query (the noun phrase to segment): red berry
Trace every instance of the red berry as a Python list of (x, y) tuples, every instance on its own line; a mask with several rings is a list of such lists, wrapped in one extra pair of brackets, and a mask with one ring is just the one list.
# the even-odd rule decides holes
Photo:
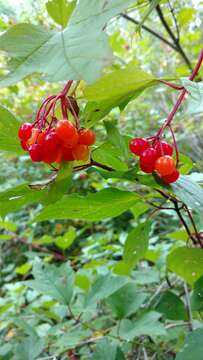
[(56, 133), (59, 138), (60, 139), (64, 142), (65, 146), (70, 147), (74, 147), (78, 142), (78, 134), (77, 130), (73, 124), (69, 121), (65, 120), (61, 120), (57, 122), (56, 127)]
[(25, 141), (29, 139), (31, 137), (32, 131), (32, 124), (28, 123), (25, 123), (21, 125), (18, 132), (18, 136), (21, 140)]
[(43, 157), (43, 147), (41, 145), (37, 144), (34, 144), (29, 147), (29, 153), (31, 158), (33, 162), (38, 162), (42, 161)]
[(56, 131), (53, 129), (45, 135), (43, 142), (44, 149), (45, 153), (53, 152), (56, 151), (56, 150), (60, 143), (60, 140), (56, 134)]
[(81, 144), (89, 146), (94, 144), (96, 140), (96, 135), (94, 131), (87, 129), (83, 129), (79, 131), (79, 138), (78, 143)]
[(176, 169), (174, 172), (168, 175), (162, 177), (163, 181), (167, 184), (173, 183), (173, 182), (177, 181), (180, 175), (179, 171)]
[(140, 166), (141, 170), (147, 173), (152, 173), (154, 171), (155, 167), (155, 163), (157, 159), (157, 151), (154, 149), (150, 147), (143, 152), (142, 153), (140, 157)]
[(79, 160), (84, 161), (88, 160), (89, 156), (89, 150), (88, 146), (80, 144), (79, 144), (75, 146), (72, 150), (73, 155), (75, 160)]
[(149, 148), (150, 145), (149, 144), (147, 140), (143, 138), (135, 138), (131, 140), (129, 144), (130, 151), (136, 155), (140, 156), (142, 152), (148, 148)]
[(67, 355), (70, 356), (74, 355), (73, 354), (73, 352), (74, 351), (71, 350), (67, 351)]
[(28, 151), (28, 146), (26, 141), (21, 140), (21, 146), (23, 150)]
[(45, 132), (40, 132), (38, 135), (36, 140), (37, 144), (43, 145), (44, 143), (45, 138), (46, 134)]
[(59, 147), (57, 148), (53, 151), (48, 151), (50, 152), (44, 151), (43, 157), (43, 161), (46, 163), (50, 164), (56, 162), (62, 162), (57, 160), (61, 159), (61, 150)]
[(173, 152), (173, 146), (164, 141), (160, 141), (155, 144), (154, 149), (156, 149), (157, 153), (159, 157), (166, 155), (172, 156)]
[(63, 147), (62, 150), (62, 161), (73, 161), (75, 160), (74, 156), (72, 152), (72, 149), (65, 147)]
[(155, 169), (158, 173), (160, 176), (164, 176), (172, 174), (175, 171), (176, 167), (175, 163), (172, 157), (167, 155), (166, 155), (159, 157), (156, 161), (155, 165)]

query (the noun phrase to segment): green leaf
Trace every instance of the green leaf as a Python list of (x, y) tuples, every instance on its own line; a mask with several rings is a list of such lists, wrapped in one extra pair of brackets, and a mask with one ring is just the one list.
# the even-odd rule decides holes
[(193, 8), (189, 8), (183, 7), (185, 8), (181, 8), (181, 9), (177, 15), (177, 19), (179, 24), (182, 26), (186, 26), (191, 22), (192, 22), (194, 18), (194, 14), (195, 15), (197, 10)]
[(145, 222), (140, 224), (130, 232), (125, 243), (124, 248), (123, 258), (126, 263), (131, 264), (132, 267), (135, 266), (139, 259), (143, 257), (147, 251), (148, 247), (149, 236), (150, 228), (150, 223)]
[(121, 149), (118, 149), (108, 141), (100, 146), (95, 150), (92, 153), (92, 159), (103, 164), (113, 168), (114, 169), (120, 171), (126, 171), (128, 168), (127, 164), (125, 164), (122, 159), (121, 161), (122, 153)]
[(16, 267), (15, 271), (16, 271), (17, 274), (23, 275), (27, 274), (32, 267), (32, 264), (27, 262), (28, 263), (25, 263), (20, 266)]
[(179, 197), (181, 201), (185, 203), (188, 207), (190, 207), (197, 212), (198, 212), (203, 215), (203, 190), (198, 183), (192, 180), (189, 176), (185, 175), (186, 176), (181, 176), (176, 183), (175, 183), (171, 185), (175, 194)]
[(203, 276), (202, 276), (195, 282), (193, 291), (191, 297), (191, 304), (192, 310), (197, 311), (202, 311), (203, 309)]
[(202, 249), (198, 248), (179, 247), (170, 253), (167, 258), (167, 265), (170, 271), (174, 272), (181, 277), (190, 284), (193, 285), (196, 280), (202, 275), (203, 275), (203, 253)]
[(96, 102), (105, 101), (113, 98), (115, 102), (125, 98), (127, 96), (133, 96), (137, 90), (142, 90), (157, 83), (157, 80), (147, 73), (139, 69), (135, 63), (131, 62), (123, 68), (116, 70), (104, 75), (98, 80), (94, 84), (86, 86), (84, 90), (84, 95), (87, 100)]
[[(120, 0), (94, 0), (90, 7), (89, 0), (79, 1), (69, 22), (67, 28), (60, 32), (48, 31), (43, 27), (27, 24), (19, 24), (14, 26), (6, 32), (0, 37), (0, 50), (7, 52), (8, 56), (14, 59), (14, 64), (10, 72), (0, 82), (1, 87), (8, 86), (17, 82), (32, 73), (45, 73), (50, 81), (58, 81), (66, 79), (70, 79), (79, 80), (83, 79), (88, 82), (92, 82), (99, 77), (104, 66), (108, 65), (112, 60), (112, 54), (107, 35), (102, 31), (107, 22), (112, 18), (128, 7), (134, 0), (127, 0), (124, 2)], [(47, 54), (48, 54), (51, 61), (47, 61)]]
[(141, 315), (134, 321), (129, 320), (125, 319), (121, 321), (119, 334), (121, 338), (122, 338), (128, 341), (132, 341), (133, 339), (142, 335), (146, 335), (151, 337), (154, 338), (158, 336), (165, 335), (166, 335), (166, 332), (163, 325), (158, 321), (161, 316), (162, 315), (154, 311), (150, 311)]
[(0, 229), (2, 229), (13, 232), (16, 232), (17, 228), (17, 225), (15, 223), (6, 221), (0, 221)]
[(38, 357), (41, 353), (45, 345), (44, 339), (36, 336), (30, 336), (24, 339), (22, 343), (16, 345), (14, 349), (15, 357), (16, 360), (34, 360), (38, 358)]
[(128, 279), (124, 277), (116, 276), (109, 274), (105, 275), (103, 275), (99, 276), (93, 284), (86, 298), (86, 306), (92, 305), (91, 304), (102, 300), (107, 298), (125, 285), (128, 281)]
[(184, 87), (185, 87), (189, 94), (189, 95), (187, 99), (188, 110), (187, 108), (188, 113), (192, 115), (196, 114), (201, 113), (203, 112), (203, 82), (194, 82), (187, 79), (182, 79), (181, 81)]
[(105, 127), (107, 132), (108, 137), (108, 141), (121, 153), (121, 158), (122, 160), (127, 162), (129, 158), (129, 152), (128, 143), (125, 141), (124, 136), (121, 135), (117, 127), (113, 124), (109, 122), (105, 121), (104, 124)]
[(34, 280), (29, 281), (25, 282), (28, 286), (38, 291), (43, 294), (51, 296), (54, 299), (63, 304), (68, 304), (71, 300), (73, 294), (74, 278), (74, 274), (72, 269), (67, 263), (60, 266), (59, 268), (54, 265), (45, 265), (44, 269), (39, 261), (38, 261), (34, 264), (32, 274), (33, 272)]
[(23, 151), (20, 146), (20, 143), (18, 137), (18, 131), (20, 124), (20, 123), (10, 111), (4, 107), (0, 105), (0, 150), (11, 152), (16, 154), (20, 154), (24, 152)]
[(117, 352), (117, 346), (115, 343), (111, 343), (108, 337), (97, 342), (95, 352), (91, 358), (91, 360), (102, 360), (106, 359), (111, 360), (117, 360), (116, 356)]
[(63, 162), (60, 164), (60, 168), (54, 181), (49, 187), (47, 196), (44, 199), (44, 203), (47, 205), (51, 203), (53, 203), (60, 199), (68, 190), (71, 184), (72, 180), (72, 170), (73, 166), (72, 162)]
[(187, 156), (182, 154), (179, 154), (179, 158), (181, 163), (180, 169), (179, 169), (181, 174), (184, 175), (188, 174), (192, 169), (193, 167), (193, 163), (191, 159)]
[(64, 196), (60, 201), (52, 205), (47, 206), (34, 220), (34, 222), (42, 221), (50, 219), (79, 219), (84, 220), (97, 221), (108, 218), (117, 216), (121, 214), (130, 208), (138, 198), (134, 193), (111, 188), (107, 188), (100, 191), (96, 193), (90, 194), (86, 196), (80, 196), (76, 194)]
[(136, 30), (139, 31), (140, 31), (145, 22), (150, 15), (151, 13), (161, 1), (162, 0), (153, 0), (150, 2), (150, 6), (149, 7), (144, 14)]
[(69, 2), (66, 0), (51, 0), (46, 3), (46, 8), (48, 13), (56, 23), (60, 25), (64, 28), (65, 28), (71, 15), (72, 15), (74, 9), (76, 5), (76, 0)]
[(78, 272), (77, 271), (75, 278), (75, 285), (82, 289), (86, 291), (89, 290), (90, 285), (90, 281), (88, 277), (83, 274), (81, 274)]
[(178, 360), (198, 360), (202, 359), (202, 346), (203, 332), (203, 328), (200, 328), (195, 330), (187, 336), (183, 347), (177, 355), (175, 359)]
[(160, 298), (155, 310), (165, 315), (166, 318), (172, 320), (187, 320), (187, 315), (183, 301), (181, 300), (179, 296), (172, 292), (167, 290), (162, 294), (161, 298)]
[(113, 313), (120, 319), (129, 316), (134, 313), (136, 313), (139, 308), (141, 305), (145, 300), (147, 296), (148, 295), (144, 293), (139, 290), (133, 282), (130, 282), (117, 291), (107, 299), (107, 303), (111, 306)]
[(68, 230), (63, 236), (59, 237), (55, 240), (55, 244), (61, 249), (65, 250), (69, 248), (71, 246), (74, 241), (76, 237), (76, 231), (74, 227), (70, 226)]
[(86, 126), (91, 127), (98, 121), (108, 114), (114, 107), (119, 107), (121, 110), (125, 108), (126, 105), (137, 97), (147, 88), (155, 85), (159, 83), (159, 80), (153, 77), (147, 73), (138, 68), (137, 63), (131, 62), (124, 67), (120, 69), (116, 69), (109, 73), (104, 75), (98, 80), (94, 84), (86, 86), (84, 89), (84, 94), (85, 98), (89, 101), (86, 106), (84, 113)]
[(30, 189), (27, 184), (22, 184), (15, 187), (2, 192), (0, 192), (0, 216), (4, 217), (4, 216), (8, 214), (16, 211), (20, 209), (25, 205), (33, 203), (40, 202), (44, 195), (46, 191), (38, 191)]

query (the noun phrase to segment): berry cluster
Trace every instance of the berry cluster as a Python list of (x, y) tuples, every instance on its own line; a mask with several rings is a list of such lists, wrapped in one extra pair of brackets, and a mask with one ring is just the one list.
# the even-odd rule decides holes
[[(90, 157), (90, 146), (94, 144), (96, 139), (95, 133), (92, 130), (80, 128), (79, 117), (78, 119), (79, 109), (76, 100), (67, 94), (72, 82), (68, 82), (68, 83), (62, 92), (59, 95), (47, 97), (41, 106), (37, 114), (35, 124), (28, 123), (24, 123), (20, 126), (18, 134), (23, 149), (29, 152), (30, 157), (33, 162), (40, 162), (42, 161), (49, 164), (54, 163), (59, 163), (67, 161), (72, 161), (76, 160), (85, 161)], [(58, 120), (55, 115), (55, 107), (58, 100), (60, 101), (63, 120)], [(75, 124), (68, 120), (69, 114), (74, 116)]]
[(173, 146), (164, 141), (156, 140), (151, 143), (145, 138), (135, 138), (130, 141), (129, 146), (131, 152), (136, 155), (140, 157), (139, 164), (141, 170), (146, 173), (151, 173), (155, 171), (162, 180), (167, 184), (175, 182), (179, 177), (179, 171), (177, 170), (175, 162), (172, 157), (173, 153)]

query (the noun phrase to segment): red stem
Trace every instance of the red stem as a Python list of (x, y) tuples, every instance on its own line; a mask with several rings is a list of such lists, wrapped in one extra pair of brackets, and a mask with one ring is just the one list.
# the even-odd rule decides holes
[(172, 88), (176, 90), (182, 90), (185, 88), (183, 86), (179, 86), (173, 83), (163, 80), (160, 80), (158, 81), (170, 87), (171, 88)]
[[(167, 127), (170, 126), (171, 122), (172, 122), (175, 115), (185, 97), (187, 90), (184, 88), (179, 96), (177, 101), (174, 106), (172, 110), (169, 114), (165, 122), (162, 127), (158, 132), (156, 136), (156, 138), (160, 138)], [(202, 49), (196, 66), (194, 70), (189, 78), (192, 82), (197, 75), (202, 63), (203, 59), (203, 49)]]

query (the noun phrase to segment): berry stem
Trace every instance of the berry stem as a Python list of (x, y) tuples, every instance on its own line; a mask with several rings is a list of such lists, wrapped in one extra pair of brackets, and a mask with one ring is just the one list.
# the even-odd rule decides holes
[[(175, 115), (185, 97), (187, 90), (184, 88), (181, 92), (172, 110), (169, 114), (165, 122), (161, 128), (158, 132), (156, 136), (157, 138), (161, 138), (162, 135), (164, 131), (171, 123), (172, 122)], [(202, 64), (203, 58), (203, 49), (202, 49), (196, 66), (194, 70), (189, 78), (192, 82), (197, 75), (200, 68)]]
[(163, 80), (160, 80), (158, 81), (166, 85), (171, 88), (175, 89), (176, 90), (182, 90), (185, 88), (183, 86), (179, 86), (173, 83)]
[(179, 154), (178, 147), (174, 132), (171, 126), (172, 125), (168, 125), (168, 127), (171, 133), (172, 137), (175, 150), (176, 156), (176, 167), (178, 166), (179, 160)]

